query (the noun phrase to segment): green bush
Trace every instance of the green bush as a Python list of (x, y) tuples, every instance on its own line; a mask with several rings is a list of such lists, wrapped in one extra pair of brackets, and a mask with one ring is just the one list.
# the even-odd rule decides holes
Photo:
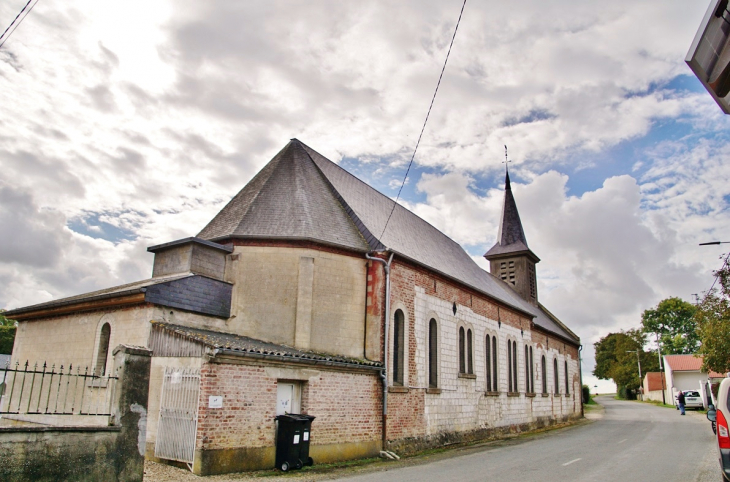
[(11, 354), (13, 349), (15, 335), (16, 333), (16, 326), (0, 326), (0, 354)]
[(587, 385), (583, 385), (582, 388), (582, 399), (584, 404), (586, 404), (590, 403), (591, 398), (590, 393), (590, 387)]

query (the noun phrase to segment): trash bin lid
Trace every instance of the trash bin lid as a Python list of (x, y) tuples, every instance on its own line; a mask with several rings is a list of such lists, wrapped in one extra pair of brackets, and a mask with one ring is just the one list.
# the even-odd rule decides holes
[(315, 419), (316, 417), (308, 415), (300, 414), (283, 414), (275, 416), (275, 420), (279, 421), (282, 420), (288, 422), (302, 422), (311, 421)]

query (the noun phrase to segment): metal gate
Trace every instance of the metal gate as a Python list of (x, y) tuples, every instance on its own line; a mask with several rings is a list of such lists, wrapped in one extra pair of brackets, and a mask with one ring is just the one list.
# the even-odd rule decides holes
[(157, 435), (155, 446), (155, 457), (183, 462), (193, 464), (196, 436), (200, 379), (200, 369), (166, 367), (163, 380)]

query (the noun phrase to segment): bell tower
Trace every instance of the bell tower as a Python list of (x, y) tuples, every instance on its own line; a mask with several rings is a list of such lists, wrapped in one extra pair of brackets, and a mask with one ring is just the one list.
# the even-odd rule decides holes
[(509, 174), (507, 169), (505, 177), (505, 192), (500, 224), (496, 244), (483, 256), (490, 262), (490, 273), (512, 286), (522, 298), (534, 305), (538, 305), (538, 299), (535, 266), (540, 260), (528, 247), (515, 201), (511, 189)]

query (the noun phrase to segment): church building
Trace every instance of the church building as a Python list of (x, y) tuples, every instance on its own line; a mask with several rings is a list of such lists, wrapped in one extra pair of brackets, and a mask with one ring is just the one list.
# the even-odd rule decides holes
[[(274, 467), (277, 414), (304, 413), (312, 416), (310, 454), (315, 464), (377, 455), (383, 451), (405, 454), (450, 443), (471, 442), (581, 418), (580, 338), (539, 303), (536, 274), (537, 257), (528, 246), (507, 173), (502, 217), (496, 243), (485, 255), (491, 271), (482, 270), (459, 245), (436, 228), (294, 138), (195, 236), (147, 248), (155, 255), (151, 279), (5, 312), (19, 322), (12, 362), (86, 365), (100, 375), (112, 372), (112, 349), (121, 343), (148, 347), (153, 353), (145, 453), (151, 459), (186, 463), (195, 474), (204, 475)], [(55, 423), (29, 414), (14, 416), (20, 422)], [(87, 389), (105, 390), (100, 384)]]

